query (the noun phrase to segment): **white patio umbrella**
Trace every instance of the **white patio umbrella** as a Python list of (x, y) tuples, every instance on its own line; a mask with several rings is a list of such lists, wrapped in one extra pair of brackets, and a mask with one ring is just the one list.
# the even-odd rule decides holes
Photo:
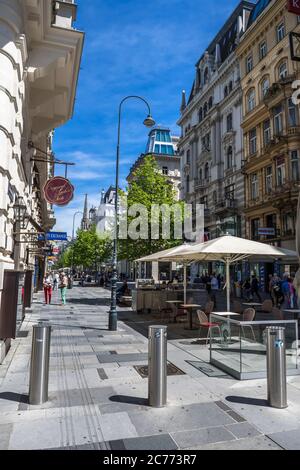
[(187, 301), (187, 278), (186, 273), (187, 263), (190, 262), (189, 259), (185, 259), (185, 253), (189, 253), (193, 245), (189, 244), (184, 244), (179, 246), (169, 249), (158, 252), (140, 259), (136, 260), (136, 262), (159, 262), (161, 261), (166, 262), (171, 261), (169, 262), (174, 262), (174, 257), (178, 256), (178, 261), (183, 262), (184, 268), (184, 282), (183, 280), (184, 288), (184, 305)]
[[(278, 248), (270, 245), (227, 235), (201, 244), (190, 246), (190, 251), (184, 253), (184, 257), (185, 261), (219, 261), (226, 264), (226, 277), (227, 299), (227, 311), (230, 311), (230, 265), (242, 260), (254, 257), (259, 258), (259, 257), (271, 259), (283, 258), (287, 255)], [(178, 255), (168, 255), (173, 261), (180, 259), (180, 252)]]

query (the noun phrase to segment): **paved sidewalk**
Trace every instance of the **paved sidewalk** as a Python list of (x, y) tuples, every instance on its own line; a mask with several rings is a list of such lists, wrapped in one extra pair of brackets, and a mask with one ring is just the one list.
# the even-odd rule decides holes
[[(147, 406), (147, 379), (141, 377), (134, 366), (147, 364), (148, 340), (127, 322), (120, 321), (118, 332), (108, 332), (108, 315), (109, 293), (103, 289), (76, 287), (68, 293), (69, 301), (66, 307), (58, 305), (58, 296), (55, 292), (52, 306), (43, 306), (41, 293), (35, 300), (31, 313), (26, 316), (19, 338), (15, 340), (4, 364), (0, 366), (0, 449), (101, 449), (110, 450), (241, 449), (300, 449), (300, 377), (290, 378), (288, 388), (289, 406), (288, 410), (275, 410), (266, 406), (266, 380), (239, 382), (221, 372), (209, 377), (189, 363), (208, 362), (208, 351), (205, 346), (193, 345), (190, 341), (170, 340), (168, 346), (168, 360), (184, 373), (168, 377), (168, 407), (163, 409), (153, 409)], [(40, 319), (52, 325), (49, 402), (41, 406), (28, 405), (28, 388), (32, 327)]]

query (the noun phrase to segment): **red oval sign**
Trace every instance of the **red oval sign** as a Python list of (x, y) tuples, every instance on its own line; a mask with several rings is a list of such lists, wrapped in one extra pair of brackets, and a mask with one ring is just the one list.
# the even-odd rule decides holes
[(73, 198), (74, 192), (74, 188), (70, 181), (62, 177), (54, 177), (46, 182), (44, 187), (44, 191), (45, 199), (51, 204), (59, 206), (64, 206), (68, 204)]

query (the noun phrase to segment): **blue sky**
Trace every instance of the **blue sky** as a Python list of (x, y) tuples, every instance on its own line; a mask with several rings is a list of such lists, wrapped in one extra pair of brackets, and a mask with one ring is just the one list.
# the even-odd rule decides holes
[[(57, 158), (75, 162), (76, 166), (69, 171), (69, 176), (75, 188), (75, 199), (65, 208), (55, 210), (57, 221), (56, 230), (67, 231), (71, 236), (74, 211), (83, 209), (84, 195), (88, 193), (90, 206), (99, 204), (101, 190), (109, 187), (115, 180), (115, 162), (118, 106), (122, 98), (130, 94), (140, 95), (146, 98), (151, 105), (153, 116), (158, 124), (169, 126), (177, 135), (181, 132), (176, 126), (181, 100), (181, 91), (185, 89), (188, 96), (194, 77), (195, 63), (239, 2), (238, 0), (153, 0), (149, 3), (142, 0), (78, 0), (78, 16), (75, 27), (86, 32), (85, 43), (73, 119), (55, 133), (54, 150)], [(129, 169), (139, 155), (145, 150), (149, 131), (142, 124), (147, 112), (142, 102), (131, 100), (125, 106), (123, 115), (122, 130), (120, 175), (121, 186), (125, 187)], [(63, 169), (57, 168), (57, 174), (63, 174)], [(80, 216), (77, 216), (75, 228), (80, 222)]]

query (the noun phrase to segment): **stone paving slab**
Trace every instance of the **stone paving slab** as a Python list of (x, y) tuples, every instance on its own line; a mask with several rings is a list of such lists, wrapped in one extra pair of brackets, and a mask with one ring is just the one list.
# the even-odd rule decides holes
[[(168, 377), (168, 408), (155, 409), (148, 406), (148, 381), (140, 376), (132, 366), (148, 364), (148, 326), (154, 322), (145, 322), (141, 316), (133, 315), (130, 309), (123, 309), (119, 317), (128, 318), (125, 323), (119, 320), (117, 333), (108, 331), (108, 316), (109, 292), (100, 288), (83, 289), (76, 287), (69, 296), (67, 309), (55, 304), (41, 308), (41, 304), (33, 304), (32, 312), (27, 312), (22, 329), (25, 333), (15, 340), (0, 369), (0, 448), (9, 449), (124, 449), (164, 450), (181, 449), (266, 449), (297, 448), (300, 417), (300, 377), (289, 377), (288, 393), (289, 405), (288, 410), (274, 410), (266, 406), (266, 380), (241, 382), (229, 377), (208, 377), (189, 363), (194, 362), (209, 363), (209, 349), (203, 345), (199, 345), (191, 333), (182, 329), (182, 338), (178, 337), (178, 329), (169, 335), (168, 350), (168, 360), (184, 371), (186, 375)], [(52, 335), (49, 384), (49, 402), (39, 406), (28, 405), (28, 389), (32, 328), (41, 318), (52, 326)], [(40, 293), (34, 298), (39, 302), (43, 299)]]
[(287, 450), (300, 450), (300, 428), (297, 428), (297, 429), (290, 431), (283, 432), (279, 432), (268, 435), (269, 438), (277, 444), (283, 448)]

